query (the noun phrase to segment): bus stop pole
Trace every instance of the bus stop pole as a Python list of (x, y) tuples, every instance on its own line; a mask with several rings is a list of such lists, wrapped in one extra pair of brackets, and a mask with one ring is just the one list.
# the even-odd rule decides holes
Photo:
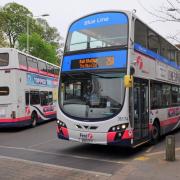
[(166, 160), (169, 161), (175, 161), (175, 136), (174, 135), (170, 135), (166, 137)]

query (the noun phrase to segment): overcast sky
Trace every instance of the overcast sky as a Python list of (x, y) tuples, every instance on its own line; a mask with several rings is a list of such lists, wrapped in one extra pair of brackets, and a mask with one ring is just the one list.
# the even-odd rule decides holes
[(138, 17), (148, 24), (159, 33), (164, 36), (171, 34), (175, 34), (180, 32), (180, 23), (164, 23), (160, 22), (150, 23), (155, 19), (146, 11), (145, 11), (142, 5), (147, 9), (151, 10), (156, 9), (164, 4), (165, 4), (166, 0), (109, 0), (13, 0), (15, 1), (7, 0), (0, 0), (0, 6), (4, 6), (7, 3), (11, 2), (15, 2), (23, 5), (32, 11), (33, 15), (36, 16), (46, 13), (51, 14), (46, 19), (50, 25), (55, 27), (60, 31), (61, 36), (65, 37), (69, 26), (71, 22), (82, 16), (99, 11), (106, 10), (131, 10), (136, 9), (137, 11), (136, 13)]

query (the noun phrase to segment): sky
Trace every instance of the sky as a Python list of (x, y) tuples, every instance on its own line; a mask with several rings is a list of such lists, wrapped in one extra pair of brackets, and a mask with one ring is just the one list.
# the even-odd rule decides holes
[(78, 18), (79, 18), (88, 14), (100, 11), (111, 10), (126, 10), (131, 11), (136, 8), (136, 15), (147, 24), (149, 25), (160, 34), (165, 37), (168, 35), (173, 34), (180, 32), (180, 23), (176, 23), (170, 22), (172, 23), (152, 22), (156, 19), (143, 8), (153, 11), (164, 4), (165, 4), (166, 0), (109, 0), (13, 0), (15, 1), (9, 0), (0, 0), (0, 6), (4, 6), (7, 3), (11, 2), (15, 2), (25, 6), (32, 12), (34, 16), (38, 16), (47, 13), (51, 16), (45, 17), (50, 25), (57, 28), (61, 36), (65, 39), (68, 29), (71, 23)]

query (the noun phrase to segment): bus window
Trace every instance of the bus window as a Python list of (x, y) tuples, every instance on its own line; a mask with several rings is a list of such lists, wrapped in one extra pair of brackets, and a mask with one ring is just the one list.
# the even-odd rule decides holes
[(38, 69), (37, 60), (30, 57), (27, 57), (28, 67), (28, 69), (31, 71), (35, 71), (36, 73)]
[(52, 105), (53, 103), (53, 93), (51, 92), (49, 92), (49, 96), (48, 100), (49, 98), (48, 102), (49, 100), (49, 105)]
[(158, 54), (160, 54), (160, 49), (159, 36), (151, 30), (149, 28), (148, 30), (148, 49), (152, 50), (153, 51)]
[(30, 103), (31, 105), (35, 105), (40, 104), (40, 98), (39, 91), (31, 91), (30, 94)]
[(54, 67), (51, 65), (47, 64), (47, 72), (51, 74), (54, 74)]
[(9, 95), (9, 87), (0, 87), (0, 96), (5, 96)]
[(41, 106), (45, 106), (48, 105), (48, 92), (46, 91), (42, 91), (41, 90), (40, 95)]
[(160, 38), (161, 44), (161, 56), (165, 56), (163, 57), (168, 58), (168, 42), (166, 41), (162, 38)]
[(168, 59), (174, 62), (176, 62), (176, 48), (173, 48), (175, 47), (170, 44), (169, 45), (168, 52)]
[(29, 105), (29, 92), (25, 92), (25, 101), (26, 105)]
[(176, 86), (172, 86), (172, 92), (171, 90), (172, 94), (172, 106), (178, 106), (178, 87)]
[(126, 46), (128, 41), (128, 25), (126, 24), (114, 24), (114, 25), (85, 29), (74, 31), (73, 32), (69, 34), (65, 50), (67, 52), (72, 51), (76, 51), (80, 50), (98, 48), (107, 47)]
[(147, 27), (142, 23), (138, 20), (136, 20), (135, 25), (135, 42), (143, 46), (143, 47), (147, 47)]
[(180, 86), (179, 89), (177, 101), (179, 106), (180, 106)]
[(0, 66), (8, 66), (9, 62), (9, 54), (7, 53), (0, 53)]
[(26, 55), (24, 55), (20, 53), (18, 53), (18, 56), (20, 68), (25, 69), (27, 69), (27, 64)]
[(39, 61), (38, 62), (38, 67), (40, 72), (43, 72), (41, 71), (46, 72), (47, 72), (47, 67), (45, 62)]
[(162, 87), (162, 107), (167, 107), (171, 106), (171, 86), (167, 84), (163, 84)]
[(177, 65), (179, 65), (180, 67), (180, 52), (176, 52), (176, 57)]
[(54, 68), (54, 73), (55, 75), (59, 75), (59, 68), (55, 67)]
[(151, 86), (151, 108), (154, 109), (161, 108), (162, 104), (162, 96), (161, 98), (162, 91), (162, 87), (161, 83), (152, 83)]
[(81, 49), (81, 50), (83, 49), (87, 49), (87, 36), (82, 33), (78, 32), (74, 32), (72, 36), (71, 43), (70, 47), (68, 47), (69, 49), (67, 50), (73, 51)]

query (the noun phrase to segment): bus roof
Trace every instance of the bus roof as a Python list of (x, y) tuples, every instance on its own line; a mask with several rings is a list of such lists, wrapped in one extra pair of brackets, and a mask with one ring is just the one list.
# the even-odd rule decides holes
[(73, 24), (81, 19), (82, 19), (89, 16), (101, 13), (115, 12), (124, 13), (129, 17), (135, 17), (133, 18), (137, 19), (147, 26), (147, 27), (153, 31), (159, 36), (161, 37), (166, 41), (173, 46), (179, 51), (180, 49), (180, 48), (179, 48), (174, 44), (168, 40), (163, 36), (161, 35), (155, 30), (147, 24), (142, 20), (135, 14), (134, 9), (133, 11), (123, 10), (108, 10), (106, 11), (96, 11), (98, 12), (88, 14), (84, 16), (80, 17), (74, 21), (70, 24), (68, 29), (70, 29), (70, 28), (72, 25)]
[(26, 53), (14, 48), (0, 48), (0, 53), (8, 52), (12, 51), (20, 53), (30, 57), (34, 58), (38, 60), (46, 63), (56, 67), (58, 68), (60, 67), (56, 65), (47, 61), (43, 60), (39, 58)]

